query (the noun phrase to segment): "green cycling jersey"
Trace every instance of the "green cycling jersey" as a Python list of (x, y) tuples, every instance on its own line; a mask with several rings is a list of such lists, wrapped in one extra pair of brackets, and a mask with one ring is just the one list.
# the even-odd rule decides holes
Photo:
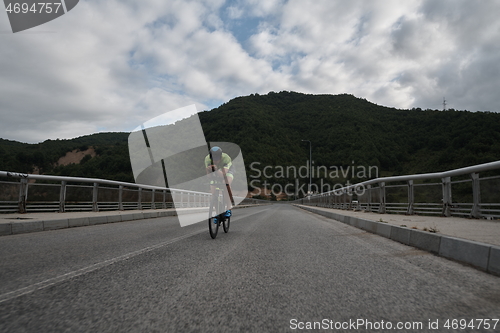
[[(221, 159), (215, 164), (218, 170), (222, 168), (227, 168), (228, 170), (227, 175), (232, 178), (233, 177), (234, 169), (232, 164), (232, 160), (227, 153), (222, 153)], [(212, 163), (211, 159), (210, 154), (205, 157), (205, 167), (209, 167)]]

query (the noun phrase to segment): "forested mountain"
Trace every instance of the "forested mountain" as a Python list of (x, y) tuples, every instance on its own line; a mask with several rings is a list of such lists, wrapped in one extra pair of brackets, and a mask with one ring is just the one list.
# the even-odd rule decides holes
[[(380, 176), (443, 171), (460, 167), (500, 160), (500, 113), (483, 112), (423, 110), (419, 109), (403, 110), (376, 105), (366, 100), (349, 95), (310, 95), (292, 92), (270, 93), (266, 95), (253, 94), (249, 96), (236, 98), (212, 110), (198, 113), (207, 141), (221, 141), (237, 143), (241, 148), (247, 169), (247, 177), (257, 176), (256, 168), (262, 169), (269, 165), (275, 172), (277, 166), (305, 166), (309, 156), (309, 144), (300, 140), (310, 140), (312, 144), (312, 155), (315, 166), (337, 167), (360, 166), (377, 166)], [(127, 146), (128, 133), (100, 133), (69, 140), (50, 140), (37, 144), (27, 144), (6, 140), (0, 140), (0, 170), (26, 172), (33, 172), (35, 165), (41, 173), (112, 179), (133, 182)], [(97, 156), (84, 158), (79, 164), (55, 167), (56, 162), (69, 151), (77, 149), (82, 151), (93, 146)], [(283, 183), (289, 181), (278, 176), (273, 182)], [(260, 162), (255, 164), (250, 168), (251, 162)]]
[[(132, 182), (134, 181), (131, 169), (127, 143), (128, 133), (100, 133), (69, 140), (49, 140), (36, 144), (28, 144), (7, 140), (0, 139), (0, 170), (28, 173), (37, 172), (41, 174), (46, 174), (109, 179)], [(92, 159), (90, 155), (84, 157), (78, 164), (74, 164), (57, 166), (57, 161), (71, 151), (86, 151), (92, 146), (97, 154)]]
[(239, 144), (249, 161), (260, 161), (264, 164), (303, 165), (308, 158), (309, 146), (302, 139), (311, 140), (313, 160), (318, 165), (351, 165), (354, 160), (356, 164), (377, 165), (384, 173), (393, 174), (432, 172), (492, 161), (500, 159), (500, 114), (482, 112), (422, 110), (418, 109), (401, 110), (379, 106), (351, 95), (308, 95), (290, 92), (282, 92), (236, 98), (214, 110), (199, 115), (209, 141), (221, 141), (225, 138)]

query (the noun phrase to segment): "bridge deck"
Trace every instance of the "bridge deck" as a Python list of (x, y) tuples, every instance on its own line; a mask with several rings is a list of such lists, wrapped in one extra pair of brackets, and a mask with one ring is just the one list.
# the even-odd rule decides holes
[[(471, 240), (493, 245), (500, 246), (500, 221), (496, 220), (474, 219), (451, 217), (444, 217), (413, 215), (381, 214), (366, 212), (315, 207), (317, 209), (328, 211), (333, 211), (339, 214), (353, 216), (374, 221), (382, 221), (390, 224), (399, 226), (404, 225), (410, 228), (415, 228), (419, 230), (430, 229), (436, 229), (439, 234)], [(155, 210), (143, 210), (96, 212), (47, 213), (8, 214), (0, 215), (0, 234), (1, 236), (2, 225), (42, 221), (47, 223), (68, 219), (75, 221), (83, 221), (88, 218), (107, 220), (111, 222), (115, 219), (117, 223), (120, 217), (135, 215), (134, 219), (147, 218), (151, 217), (150, 214), (173, 214), (174, 209), (157, 209)], [(195, 210), (198, 208), (187, 208), (184, 210)]]
[(332, 211), (338, 214), (361, 218), (379, 222), (381, 221), (389, 224), (422, 230), (436, 229), (438, 234), (456, 237), (475, 241), (493, 245), (500, 246), (500, 221), (496, 220), (476, 219), (453, 217), (442, 217), (434, 216), (412, 215), (386, 214), (381, 214), (370, 212), (334, 209), (318, 207), (313, 208), (326, 211)]
[[(374, 325), (353, 327), (352, 331), (415, 332), (447, 332), (444, 326), (447, 319), (464, 318), (475, 326), (464, 331), (488, 331), (474, 319), (488, 317), (492, 329), (500, 307), (500, 285), (498, 277), (334, 220), (285, 204), (242, 209), (234, 212), (229, 233), (220, 232), (215, 240), (211, 239), (205, 222), (181, 228), (175, 218), (169, 217), (68, 229), (0, 237), (1, 268), (0, 281), (0, 332), (291, 332), (304, 331), (305, 322), (325, 321), (335, 324), (321, 331), (350, 331), (349, 322), (368, 321), (372, 323), (393, 322), (392, 329), (377, 329)], [(430, 322), (439, 322), (442, 326), (430, 327)]]

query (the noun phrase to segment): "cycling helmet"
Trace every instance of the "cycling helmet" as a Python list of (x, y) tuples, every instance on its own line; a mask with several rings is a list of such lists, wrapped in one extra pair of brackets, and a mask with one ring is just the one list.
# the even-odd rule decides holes
[(216, 146), (215, 146), (210, 149), (211, 156), (213, 160), (217, 160), (217, 161), (221, 159), (222, 155), (222, 149), (220, 147)]

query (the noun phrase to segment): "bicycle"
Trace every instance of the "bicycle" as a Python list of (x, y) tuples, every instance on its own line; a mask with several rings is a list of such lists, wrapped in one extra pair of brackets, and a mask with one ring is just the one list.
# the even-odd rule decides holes
[[(224, 232), (228, 234), (230, 223), (230, 217), (225, 217), (226, 208), (225, 197), (223, 193), (223, 189), (221, 185), (225, 185), (220, 182), (214, 181), (215, 191), (211, 199), (209, 210), (209, 215), (208, 222), (210, 235), (212, 239), (215, 239), (217, 235), (219, 227), (222, 224)], [(214, 219), (218, 219), (215, 222)]]

